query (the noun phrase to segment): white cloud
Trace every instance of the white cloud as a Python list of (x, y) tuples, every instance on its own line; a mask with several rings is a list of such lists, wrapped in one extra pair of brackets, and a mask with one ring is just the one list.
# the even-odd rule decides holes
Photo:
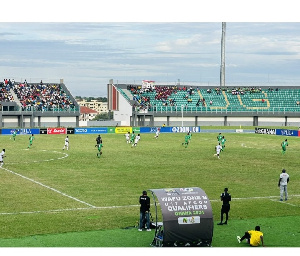
[[(49, 78), (58, 80), (62, 77), (73, 94), (86, 96), (90, 93), (106, 94), (106, 85), (110, 78), (120, 81), (140, 81), (144, 79), (152, 79), (158, 81), (175, 81), (179, 79), (190, 81), (215, 83), (219, 82), (219, 77), (221, 46), (221, 23), (187, 23), (0, 23), (0, 74), (5, 77), (19, 77), (36, 78), (45, 80)], [(292, 78), (296, 81), (300, 81), (299, 67), (300, 39), (299, 23), (236, 23), (232, 22), (227, 24), (226, 39), (226, 78), (228, 82), (239, 79), (247, 81), (264, 77), (266, 73), (271, 77), (281, 80)]]

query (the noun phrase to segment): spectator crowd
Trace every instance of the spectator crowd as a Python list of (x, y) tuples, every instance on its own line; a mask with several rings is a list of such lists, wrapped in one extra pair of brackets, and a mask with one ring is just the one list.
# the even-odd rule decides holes
[[(0, 101), (13, 102), (20, 102), (22, 111), (50, 111), (55, 110), (64, 111), (74, 109), (75, 105), (68, 94), (64, 90), (61, 85), (57, 84), (50, 84), (41, 82), (39, 83), (29, 83), (25, 80), (24, 82), (18, 83), (13, 80), (8, 79), (4, 79), (4, 81), (0, 83)], [(15, 100), (14, 95), (16, 98)]]

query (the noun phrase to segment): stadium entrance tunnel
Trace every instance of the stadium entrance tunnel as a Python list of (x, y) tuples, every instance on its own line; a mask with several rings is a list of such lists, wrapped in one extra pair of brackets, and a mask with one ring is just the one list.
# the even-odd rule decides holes
[(211, 203), (205, 192), (201, 188), (195, 187), (188, 188), (175, 188), (153, 189), (149, 189), (151, 192), (154, 200), (155, 208), (155, 220), (150, 224), (155, 227), (155, 235), (151, 245), (155, 247), (179, 247), (183, 246), (198, 247), (210, 247), (212, 242), (214, 224)]

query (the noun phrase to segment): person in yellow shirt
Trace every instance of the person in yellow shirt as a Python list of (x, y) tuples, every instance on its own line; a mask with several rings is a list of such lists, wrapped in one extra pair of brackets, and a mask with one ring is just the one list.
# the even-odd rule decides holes
[(242, 238), (239, 236), (237, 236), (237, 239), (240, 244), (245, 238), (247, 241), (248, 244), (249, 242), (250, 246), (252, 246), (256, 247), (260, 245), (264, 246), (263, 238), (263, 234), (260, 230), (260, 226), (256, 226), (255, 229), (256, 230), (252, 230), (245, 232), (245, 234)]

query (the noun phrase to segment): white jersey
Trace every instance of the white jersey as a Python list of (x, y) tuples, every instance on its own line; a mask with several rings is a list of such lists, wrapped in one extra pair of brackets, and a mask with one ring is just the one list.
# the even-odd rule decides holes
[(287, 185), (288, 182), (287, 181), (289, 177), (290, 176), (286, 173), (281, 173), (280, 176), (281, 181), (280, 179), (280, 185), (283, 185), (281, 186), (286, 185)]
[(135, 144), (138, 143), (139, 139), (140, 141), (140, 136), (136, 136), (135, 140)]
[(3, 150), (0, 154), (0, 160), (2, 163), (3, 159), (5, 152)]
[(68, 145), (69, 143), (69, 139), (67, 137), (65, 140), (65, 145)]
[(126, 133), (125, 136), (127, 141), (131, 140), (130, 139), (130, 134)]
[(216, 153), (219, 154), (222, 148), (222, 146), (221, 145), (217, 145), (216, 148)]

